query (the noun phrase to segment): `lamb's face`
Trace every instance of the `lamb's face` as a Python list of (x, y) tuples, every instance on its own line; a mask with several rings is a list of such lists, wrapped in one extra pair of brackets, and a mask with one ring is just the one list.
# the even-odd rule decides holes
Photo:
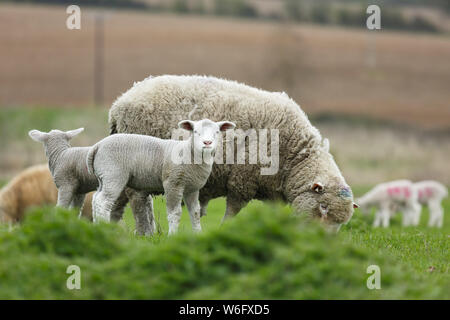
[(208, 119), (202, 119), (204, 120), (196, 121), (184, 120), (179, 123), (179, 127), (192, 132), (193, 136), (193, 144), (194, 150), (200, 153), (207, 154), (214, 153), (217, 147), (217, 142), (221, 131), (225, 131), (229, 129), (233, 129), (236, 125), (234, 123), (226, 121), (218, 122), (214, 122)]
[(353, 195), (349, 186), (338, 183), (331, 182), (325, 185), (318, 182), (312, 185), (310, 190), (305, 192), (295, 199), (294, 205), (298, 211), (309, 213), (311, 217), (318, 219), (324, 224), (327, 229), (337, 232), (342, 224), (346, 223), (350, 220), (357, 205), (353, 201)]

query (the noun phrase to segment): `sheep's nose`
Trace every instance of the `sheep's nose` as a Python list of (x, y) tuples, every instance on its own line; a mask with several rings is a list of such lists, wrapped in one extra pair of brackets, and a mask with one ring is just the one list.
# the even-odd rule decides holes
[(202, 142), (206, 145), (211, 145), (212, 143), (212, 141), (210, 141), (206, 140), (208, 141), (204, 141)]

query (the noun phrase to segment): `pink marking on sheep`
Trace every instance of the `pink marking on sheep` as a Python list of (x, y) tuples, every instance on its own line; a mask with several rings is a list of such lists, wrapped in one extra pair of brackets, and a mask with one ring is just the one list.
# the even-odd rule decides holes
[(418, 191), (418, 195), (419, 199), (422, 199), (423, 198), (425, 194), (422, 189), (419, 189)]
[(411, 192), (410, 188), (406, 187), (404, 187), (404, 194), (406, 198), (409, 198), (410, 197), (412, 192)]

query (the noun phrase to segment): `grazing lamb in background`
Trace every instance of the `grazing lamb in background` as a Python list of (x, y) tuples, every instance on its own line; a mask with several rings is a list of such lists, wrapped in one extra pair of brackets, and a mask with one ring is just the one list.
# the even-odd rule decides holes
[[(99, 181), (100, 186), (93, 199), (94, 221), (101, 219), (109, 221), (113, 204), (127, 186), (142, 194), (142, 199), (147, 199), (150, 194), (165, 192), (170, 235), (177, 231), (181, 215), (181, 202), (183, 198), (188, 209), (193, 229), (197, 231), (201, 231), (200, 218), (200, 206), (198, 202), (199, 189), (203, 187), (211, 173), (214, 152), (217, 144), (217, 139), (220, 132), (236, 127), (233, 123), (226, 121), (216, 123), (206, 119), (200, 121), (194, 121), (184, 120), (179, 123), (179, 127), (192, 133), (190, 138), (184, 141), (166, 140), (142, 135), (130, 134), (119, 134), (107, 137), (94, 145), (88, 154), (87, 163), (90, 172), (95, 174)], [(192, 161), (192, 156), (201, 155), (200, 161)], [(181, 162), (180, 155), (189, 157), (188, 161)]]
[[(48, 161), (48, 165), (54, 181), (58, 190), (58, 194), (57, 205), (66, 208), (72, 208), (74, 207), (82, 209), (86, 193), (97, 190), (98, 182), (95, 176), (89, 173), (86, 166), (86, 158), (90, 147), (71, 147), (69, 141), (84, 130), (82, 127), (78, 129), (65, 132), (58, 130), (53, 130), (48, 133), (41, 132), (37, 130), (31, 130), (28, 135), (34, 140), (43, 143)], [(124, 192), (116, 203), (113, 216), (115, 220), (119, 220), (123, 214), (124, 208), (128, 200)]]
[(136, 84), (115, 101), (109, 112), (110, 134), (127, 133), (143, 134), (163, 138), (170, 138), (172, 130), (180, 120), (188, 118), (194, 120), (208, 118), (214, 121), (231, 120), (242, 130), (257, 129), (266, 129), (279, 130), (279, 169), (274, 175), (261, 175), (261, 169), (268, 166), (260, 163), (236, 165), (214, 164), (211, 175), (204, 188), (200, 192), (200, 201), (203, 213), (210, 199), (222, 196), (228, 197), (224, 219), (234, 216), (252, 199), (281, 199), (290, 202), (297, 212), (305, 212), (322, 220), (329, 229), (337, 230), (352, 217), (354, 205), (352, 192), (347, 184), (329, 151), (327, 140), (323, 140), (318, 130), (312, 126), (306, 115), (297, 104), (284, 93), (268, 92), (235, 82), (206, 76), (177, 76), (165, 75), (146, 79)]
[(448, 196), (448, 191), (446, 187), (439, 182), (429, 180), (431, 181), (423, 181), (412, 184), (418, 195), (418, 200), (421, 205), (427, 205), (429, 209), (429, 219), (428, 226), (431, 227), (435, 226), (440, 228), (443, 224), (444, 209), (441, 204), (442, 200)]
[(381, 224), (384, 228), (389, 226), (391, 216), (395, 213), (397, 209), (403, 211), (403, 218), (402, 222), (403, 226), (407, 226), (412, 225), (417, 226), (420, 219), (420, 205), (418, 202), (418, 194), (411, 181), (407, 180), (398, 180), (377, 185), (363, 196), (357, 199), (357, 201), (363, 213), (368, 213), (371, 207), (376, 207), (377, 209), (373, 226), (377, 228)]
[[(0, 221), (4, 223), (14, 223), (22, 221), (27, 210), (33, 207), (38, 207), (48, 205), (55, 205), (57, 200), (57, 190), (47, 165), (36, 165), (25, 170), (19, 174), (0, 190)], [(86, 198), (82, 212), (82, 216), (91, 220), (92, 219), (91, 202), (93, 193), (89, 193)]]

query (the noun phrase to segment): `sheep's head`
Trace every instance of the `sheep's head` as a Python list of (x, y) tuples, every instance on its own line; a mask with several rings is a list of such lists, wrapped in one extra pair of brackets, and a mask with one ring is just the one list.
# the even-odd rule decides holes
[(324, 224), (326, 228), (332, 231), (337, 232), (342, 224), (347, 223), (353, 215), (354, 209), (358, 207), (353, 201), (353, 195), (350, 187), (340, 181), (340, 179), (331, 179), (328, 183), (324, 184), (318, 181), (313, 183), (308, 190), (304, 192), (294, 200), (294, 207), (299, 211), (309, 213), (311, 217), (318, 219)]
[(217, 146), (217, 143), (220, 133), (227, 130), (235, 128), (235, 123), (227, 121), (215, 122), (208, 119), (204, 119), (199, 121), (184, 120), (179, 122), (178, 127), (192, 132), (193, 146), (194, 151), (200, 154), (214, 154)]
[(38, 130), (33, 130), (29, 131), (29, 136), (34, 140), (45, 144), (51, 141), (65, 141), (67, 142), (80, 133), (85, 129), (83, 128), (67, 131), (66, 132), (55, 129), (47, 133), (46, 132), (42, 132)]

